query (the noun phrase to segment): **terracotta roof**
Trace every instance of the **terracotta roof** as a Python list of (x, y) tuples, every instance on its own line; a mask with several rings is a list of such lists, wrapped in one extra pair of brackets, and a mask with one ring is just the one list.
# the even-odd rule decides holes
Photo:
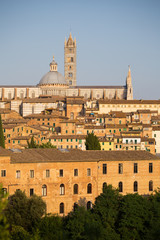
[(123, 100), (109, 99), (111, 100), (107, 99), (100, 99), (102, 100), (98, 100), (99, 104), (160, 104), (160, 100)]
[(32, 137), (26, 136), (17, 136), (10, 139), (14, 140), (28, 140)]
[(86, 137), (86, 135), (51, 135), (51, 136), (47, 138), (49, 139), (85, 139)]
[(152, 126), (152, 130), (155, 131), (160, 131), (160, 126)]
[(86, 125), (85, 124), (84, 129), (105, 129), (105, 127), (104, 126), (94, 125)]
[(141, 142), (146, 141), (155, 142), (155, 139), (154, 138), (142, 137), (141, 140)]
[(31, 119), (29, 118), (46, 118), (44, 119), (49, 118), (54, 118), (67, 119), (65, 118), (69, 119), (67, 117), (59, 115), (47, 114), (49, 115), (45, 114), (31, 114), (23, 117), (26, 119), (27, 118)]
[(11, 154), (12, 153), (8, 150), (1, 147), (0, 148), (0, 156), (10, 156)]
[(98, 151), (100, 150), (94, 151), (69, 150), (70, 151), (64, 152), (56, 149), (25, 149), (20, 153), (12, 153), (11, 156), (11, 163), (26, 163), (57, 162), (84, 162), (105, 161), (126, 161), (131, 160), (129, 161), (142, 160), (160, 160), (160, 158), (146, 151)]

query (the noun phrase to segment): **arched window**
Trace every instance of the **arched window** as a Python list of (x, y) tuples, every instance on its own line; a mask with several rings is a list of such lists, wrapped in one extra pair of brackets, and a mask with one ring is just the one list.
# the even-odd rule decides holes
[(74, 190), (73, 188), (74, 194), (78, 194), (78, 184), (74, 184)]
[(34, 114), (34, 106), (32, 106), (32, 114)]
[(24, 97), (24, 93), (22, 91), (20, 94), (20, 98), (23, 99)]
[(60, 195), (64, 195), (65, 193), (65, 188), (64, 184), (61, 184), (60, 187)]
[(120, 181), (118, 186), (119, 188), (119, 192), (123, 192), (123, 183), (121, 182)]
[(138, 182), (136, 180), (134, 183), (134, 192), (137, 192), (138, 190)]
[(70, 114), (70, 119), (73, 120), (74, 118), (74, 113), (72, 111)]
[(93, 202), (89, 201), (87, 203), (87, 210), (91, 209), (92, 207), (92, 203)]
[(153, 180), (149, 181), (149, 191), (153, 191), (153, 181), (151, 181)]
[(97, 99), (101, 98), (100, 97), (99, 93), (98, 95), (97, 93)]
[(87, 186), (87, 193), (90, 194), (92, 193), (92, 184), (90, 182)]
[(102, 188), (103, 192), (105, 191), (103, 190), (107, 187), (107, 183), (105, 182), (104, 182)]
[(4, 197), (7, 193), (7, 188), (2, 188), (3, 194)]
[(9, 92), (8, 95), (8, 99), (11, 99), (11, 92)]
[(88, 97), (87, 93), (85, 93), (84, 96), (85, 99), (89, 98)]
[(73, 209), (74, 211), (78, 208), (78, 204), (76, 203), (74, 203)]
[(64, 212), (64, 203), (60, 203), (60, 214), (63, 214)]
[(35, 98), (35, 92), (32, 92), (32, 98)]
[(42, 187), (42, 196), (47, 196), (47, 187), (48, 186), (44, 185)]
[(70, 85), (72, 85), (72, 81), (70, 79), (69, 84)]

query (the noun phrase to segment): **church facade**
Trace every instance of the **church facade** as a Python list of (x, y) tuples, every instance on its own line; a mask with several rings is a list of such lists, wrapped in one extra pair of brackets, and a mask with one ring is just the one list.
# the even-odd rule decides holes
[(126, 84), (123, 86), (77, 86), (76, 71), (76, 39), (73, 40), (71, 33), (67, 41), (65, 38), (64, 49), (64, 76), (58, 72), (58, 66), (53, 57), (53, 61), (50, 64), (50, 71), (43, 76), (39, 83), (35, 86), (8, 86), (0, 85), (0, 108), (3, 108), (5, 102), (10, 101), (11, 103), (11, 109), (18, 111), (23, 103), (26, 99), (33, 99), (43, 97), (50, 97), (55, 96), (68, 97), (72, 96), (79, 97), (84, 97), (85, 100), (89, 99), (93, 100), (102, 99), (120, 99), (133, 100), (133, 91), (130, 67), (128, 73), (126, 80)]

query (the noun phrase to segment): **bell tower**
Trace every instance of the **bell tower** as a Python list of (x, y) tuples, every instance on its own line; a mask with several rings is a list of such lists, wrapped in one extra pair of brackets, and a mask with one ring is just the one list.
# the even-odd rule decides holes
[(77, 85), (76, 78), (76, 39), (73, 40), (71, 33), (70, 34), (68, 39), (67, 42), (65, 37), (64, 50), (64, 73), (65, 79), (68, 85), (71, 86), (75, 86)]

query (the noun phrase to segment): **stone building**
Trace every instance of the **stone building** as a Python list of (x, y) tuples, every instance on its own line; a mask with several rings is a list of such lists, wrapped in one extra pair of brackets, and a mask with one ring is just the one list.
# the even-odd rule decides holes
[(86, 204), (87, 208), (90, 208), (94, 202), (96, 197), (101, 193), (105, 184), (110, 184), (119, 189), (120, 194), (135, 193), (137, 192), (143, 195), (152, 193), (160, 187), (160, 158), (145, 151), (91, 151), (69, 150), (65, 151), (53, 149), (26, 149), (18, 152), (14, 152), (0, 148), (0, 181), (3, 185), (4, 191), (13, 194), (18, 189), (26, 192), (27, 196), (33, 195), (34, 193), (42, 197), (47, 204), (47, 212), (50, 213), (64, 215), (68, 214), (81, 199)]
[[(33, 111), (24, 110), (25, 103), (30, 99), (38, 98), (42, 96), (48, 97), (54, 96), (67, 97), (76, 96), (83, 97), (87, 100), (92, 99), (90, 100), (105, 99), (126, 99), (133, 100), (133, 90), (131, 78), (131, 72), (129, 67), (128, 74), (126, 80), (126, 84), (123, 86), (77, 86), (76, 71), (77, 66), (76, 59), (76, 39), (74, 41), (70, 33), (68, 40), (65, 39), (64, 50), (64, 76), (58, 72), (58, 65), (55, 61), (53, 56), (53, 60), (50, 64), (50, 71), (45, 74), (41, 79), (39, 83), (35, 86), (10, 86), (0, 85), (0, 107), (5, 107), (5, 104), (10, 103), (10, 109), (18, 112), (25, 116), (25, 115), (33, 113)], [(45, 109), (45, 105), (35, 112), (39, 113)]]

